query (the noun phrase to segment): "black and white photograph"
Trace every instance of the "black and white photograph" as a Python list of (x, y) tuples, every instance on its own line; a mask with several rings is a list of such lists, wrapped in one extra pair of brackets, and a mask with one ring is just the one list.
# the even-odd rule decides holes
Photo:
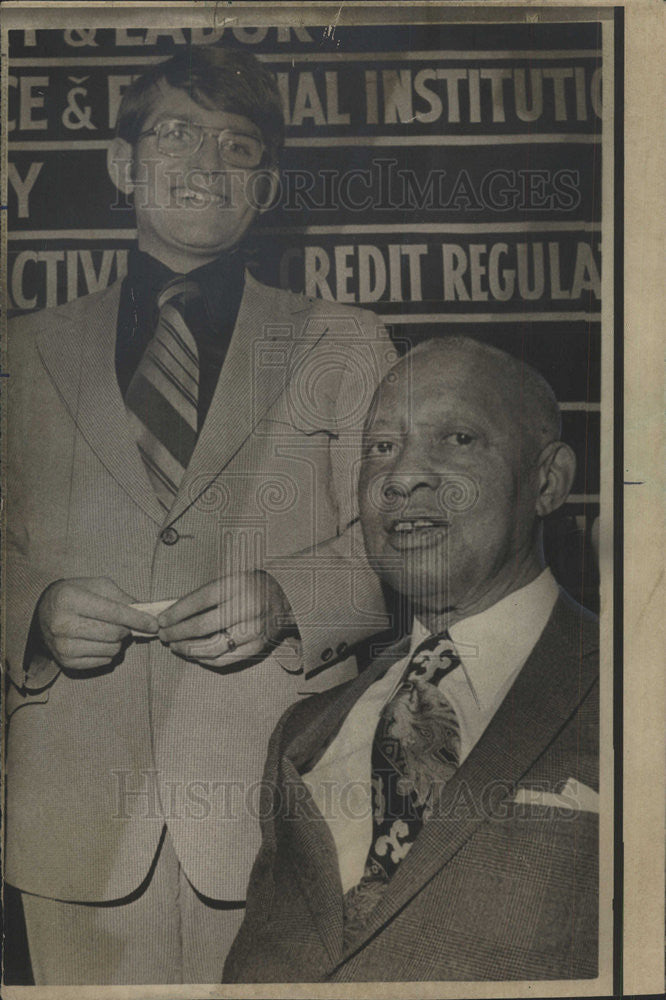
[(3, 22), (4, 264), (3, 378), (4, 980), (7, 996), (41, 996), (40, 987), (77, 987), (72, 996), (203, 996), (336, 996), (366, 996), (370, 984), (384, 984), (383, 996), (612, 996), (621, 981), (621, 896), (622, 522), (617, 483), (632, 479), (622, 461), (622, 89), (624, 22), (620, 7), (453, 4), (298, 5), (15, 5)]

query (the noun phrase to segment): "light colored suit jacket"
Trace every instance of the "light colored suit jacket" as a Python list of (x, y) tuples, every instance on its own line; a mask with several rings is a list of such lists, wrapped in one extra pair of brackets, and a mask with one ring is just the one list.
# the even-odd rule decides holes
[[(406, 858), (401, 862), (364, 933), (353, 947), (343, 948), (343, 901), (335, 846), (329, 830), (300, 776), (331, 740), (363, 691), (408, 649), (399, 649), (375, 662), (355, 680), (294, 706), (281, 720), (271, 740), (264, 778), (263, 843), (251, 875), (245, 920), (226, 960), (224, 982), (473, 980), (570, 979), (597, 975), (598, 846), (594, 788), (598, 788), (598, 646), (596, 621), (582, 608), (562, 595), (533, 652), (479, 742), (447, 785), (437, 814), (426, 823)], [(572, 777), (587, 788), (587, 794), (559, 794)]]
[[(148, 873), (165, 819), (185, 874), (199, 891), (216, 898), (242, 901), (260, 835), (255, 802), (268, 736), (283, 710), (302, 694), (336, 684), (356, 672), (345, 643), (376, 631), (383, 604), (374, 575), (356, 553), (354, 493), (361, 423), (373, 388), (393, 359), (387, 335), (372, 314), (267, 288), (248, 275), (233, 337), (206, 420), (175, 503), (166, 519), (153, 493), (129, 427), (115, 375), (114, 354), (120, 284), (54, 310), (25, 316), (9, 324), (9, 447), (5, 494), (7, 526), (6, 655), (11, 681), (7, 761), (6, 879), (25, 891), (67, 900), (91, 901), (120, 898), (136, 889)], [(51, 664), (43, 691), (25, 688), (26, 643), (38, 599), (48, 583), (65, 578), (107, 575), (139, 602), (175, 598), (227, 573), (259, 567), (270, 569), (289, 596), (301, 631), (304, 675), (297, 649), (286, 642), (259, 664), (220, 673), (176, 657), (157, 640), (131, 643), (115, 668), (89, 678), (67, 676)], [(289, 558), (329, 538), (316, 557)], [(177, 540), (168, 545), (167, 526), (173, 526)]]

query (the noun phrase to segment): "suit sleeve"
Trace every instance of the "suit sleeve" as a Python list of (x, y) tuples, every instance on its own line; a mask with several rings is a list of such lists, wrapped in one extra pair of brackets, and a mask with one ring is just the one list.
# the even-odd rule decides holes
[(350, 315), (356, 333), (345, 340), (333, 338), (329, 346), (332, 362), (344, 351), (347, 365), (339, 382), (335, 408), (336, 434), (330, 445), (330, 478), (336, 505), (337, 535), (321, 541), (315, 548), (283, 560), (269, 569), (282, 588), (291, 606), (300, 635), (302, 664), (305, 674), (311, 676), (348, 655), (349, 646), (387, 628), (389, 621), (379, 580), (367, 562), (358, 520), (357, 489), (363, 423), (375, 389), (398, 356), (387, 331), (374, 314), (363, 310), (352, 310)]
[(30, 465), (30, 441), (35, 432), (31, 415), (31, 394), (36, 358), (28, 321), (19, 320), (9, 325), (7, 405), (8, 410), (5, 489), (6, 519), (5, 548), (5, 607), (4, 652), (7, 672), (12, 685), (8, 697), (8, 712), (31, 700), (44, 701), (48, 696), (47, 689), (60, 673), (59, 667), (42, 651), (35, 619), (36, 606), (42, 593), (53, 580), (52, 575), (42, 572), (29, 556), (30, 520), (30, 490), (23, 473)]

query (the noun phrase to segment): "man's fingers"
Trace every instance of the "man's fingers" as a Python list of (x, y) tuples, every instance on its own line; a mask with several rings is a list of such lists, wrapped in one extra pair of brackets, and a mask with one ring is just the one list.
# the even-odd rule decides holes
[(235, 627), (217, 632), (204, 638), (196, 637), (170, 643), (169, 648), (174, 652), (189, 659), (208, 661), (227, 654), (235, 654), (237, 650), (240, 655), (234, 655), (233, 659), (240, 659), (247, 655), (247, 646), (257, 644), (261, 650), (266, 646), (266, 639), (262, 629), (262, 622), (259, 617), (249, 622), (243, 623), (241, 627)]
[(158, 616), (159, 627), (167, 628), (195, 615), (204, 613), (216, 607), (222, 607), (229, 623), (254, 616), (263, 605), (265, 597), (265, 586), (261, 580), (261, 576), (252, 571), (224, 577), (212, 581), (178, 600)]
[(111, 643), (99, 642), (81, 639), (62, 639), (56, 644), (62, 660), (70, 661), (92, 657), (101, 657), (108, 663), (119, 651), (119, 643)]
[(158, 629), (156, 618), (148, 613), (136, 610), (125, 602), (134, 600), (108, 578), (78, 578), (56, 581), (47, 587), (38, 603), (38, 619), (42, 637), (55, 660), (66, 669), (81, 671), (110, 665), (118, 655), (130, 630), (134, 629), (155, 635)]
[(72, 616), (71, 619), (64, 618), (61, 622), (56, 623), (54, 634), (56, 638), (61, 637), (110, 643), (119, 643), (129, 634), (129, 630), (124, 626), (111, 624), (97, 619)]
[(158, 628), (156, 619), (148, 613), (136, 610), (128, 605), (103, 597), (93, 594), (86, 594), (84, 600), (77, 602), (76, 611), (80, 617), (139, 631), (155, 634)]
[(210, 610), (185, 619), (165, 628), (160, 628), (158, 635), (161, 641), (170, 644), (174, 642), (189, 639), (199, 639), (220, 631), (228, 625), (221, 607), (217, 606)]
[(208, 657), (200, 656), (196, 660), (204, 666), (211, 667), (219, 667), (235, 663), (260, 657), (266, 654), (266, 640), (262, 637), (240, 645), (236, 649), (225, 652), (221, 652), (217, 655), (213, 657)]
[(135, 603), (135, 598), (124, 591), (110, 578), (106, 577), (86, 578), (86, 589), (100, 596), (124, 605)]
[(109, 658), (105, 657), (89, 657), (74, 659), (70, 661), (66, 660), (62, 660), (62, 665), (67, 669), (73, 671), (81, 671), (99, 668), (107, 666), (109, 662)]
[(215, 667), (227, 665), (264, 655), (266, 651), (266, 642), (263, 636), (242, 644), (230, 650), (224, 640), (224, 635), (195, 643), (190, 641), (170, 646), (171, 650), (186, 659), (195, 661), (206, 667)]
[(158, 616), (159, 626), (165, 628), (170, 627), (194, 615), (200, 614), (216, 606), (223, 604), (229, 598), (234, 586), (234, 577), (225, 577), (213, 581), (179, 599), (173, 605)]
[(256, 636), (263, 629), (263, 618), (256, 613), (256, 609), (252, 609), (249, 618), (240, 618), (234, 614), (235, 608), (228, 601), (224, 605), (215, 607), (203, 613), (191, 617), (166, 628), (160, 628), (158, 635), (161, 641), (170, 644), (174, 642), (189, 639), (201, 639), (223, 631), (234, 633), (233, 637), (237, 644), (248, 641)]
[(67, 581), (61, 581), (47, 588), (43, 596), (41, 611), (42, 615), (41, 624), (55, 632), (62, 631), (63, 622), (71, 626), (76, 618), (84, 618), (151, 633), (157, 633), (157, 622), (155, 617), (145, 612), (132, 608), (128, 602), (134, 600), (111, 581), (104, 578), (86, 578)]

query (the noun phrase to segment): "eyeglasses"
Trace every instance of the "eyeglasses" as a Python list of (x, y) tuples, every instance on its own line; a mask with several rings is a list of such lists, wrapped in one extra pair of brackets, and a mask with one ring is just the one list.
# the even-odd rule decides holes
[(154, 128), (140, 133), (139, 138), (150, 135), (156, 135), (158, 152), (169, 157), (184, 157), (194, 154), (201, 148), (205, 133), (216, 136), (220, 158), (230, 166), (251, 169), (259, 166), (265, 151), (263, 143), (257, 137), (228, 129), (218, 129), (191, 122), (174, 119), (159, 122)]

